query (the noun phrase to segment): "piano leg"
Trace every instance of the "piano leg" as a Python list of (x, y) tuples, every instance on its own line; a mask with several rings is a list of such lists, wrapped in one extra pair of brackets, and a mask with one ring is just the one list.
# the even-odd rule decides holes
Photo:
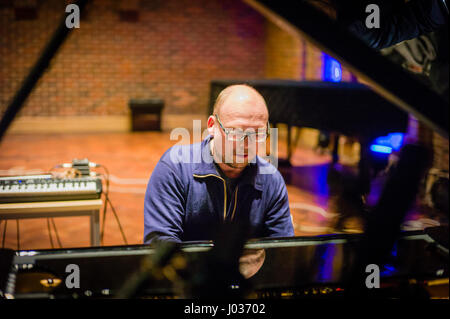
[(100, 229), (99, 214), (99, 210), (93, 210), (91, 211), (90, 222), (90, 232), (91, 246), (100, 246)]
[(334, 134), (333, 144), (332, 157), (332, 164), (334, 164), (338, 163), (339, 159), (338, 151), (339, 145), (339, 139), (340, 135), (338, 134)]
[(359, 184), (361, 188), (361, 192), (366, 195), (369, 194), (371, 186), (370, 187), (371, 182), (370, 161), (369, 155), (370, 149), (370, 144), (366, 141), (361, 139), (360, 142), (361, 147), (360, 150), (360, 160), (358, 164), (359, 171), (358, 176)]

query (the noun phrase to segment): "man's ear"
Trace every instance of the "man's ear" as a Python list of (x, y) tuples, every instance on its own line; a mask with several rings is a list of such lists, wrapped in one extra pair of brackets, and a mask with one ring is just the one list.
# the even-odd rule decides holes
[(210, 115), (207, 121), (207, 127), (209, 135), (215, 136), (214, 135), (214, 131), (215, 117), (211, 115)]

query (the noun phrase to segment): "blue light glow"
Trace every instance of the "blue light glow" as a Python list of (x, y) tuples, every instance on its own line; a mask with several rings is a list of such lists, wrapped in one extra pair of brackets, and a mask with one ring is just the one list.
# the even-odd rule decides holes
[(386, 264), (382, 266), (382, 270), (380, 272), (381, 277), (387, 277), (395, 275), (397, 272), (396, 267), (390, 264)]
[(340, 82), (342, 79), (342, 68), (340, 63), (336, 60), (328, 55), (324, 53), (323, 53), (322, 57), (323, 57), (323, 81)]
[(379, 153), (383, 153), (388, 154), (392, 153), (392, 148), (387, 146), (373, 144), (373, 145), (370, 146), (371, 151)]
[(334, 262), (337, 256), (337, 244), (331, 244), (329, 245), (320, 245), (317, 247), (316, 254), (318, 254), (320, 262), (318, 274), (319, 281), (324, 282), (329, 282), (333, 280), (334, 270)]
[(398, 247), (396, 242), (393, 246), (391, 253), (391, 254), (393, 257), (397, 257), (397, 251)]
[(403, 133), (391, 133), (386, 136), (379, 137), (375, 140), (374, 144), (380, 145), (387, 146), (391, 147), (393, 150), (398, 151), (401, 147), (403, 143), (404, 135)]
[(382, 136), (377, 138), (371, 146), (370, 148), (373, 152), (389, 154), (393, 151), (398, 151), (401, 147), (403, 144), (404, 137), (404, 133), (391, 133), (386, 136)]

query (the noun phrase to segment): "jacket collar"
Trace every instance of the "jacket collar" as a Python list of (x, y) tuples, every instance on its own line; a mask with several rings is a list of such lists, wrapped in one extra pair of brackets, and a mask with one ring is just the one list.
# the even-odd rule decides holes
[[(221, 178), (217, 171), (215, 166), (213, 157), (210, 151), (210, 143), (213, 138), (210, 134), (202, 141), (200, 145), (200, 149), (202, 154), (201, 161), (194, 164), (193, 173), (195, 175), (203, 176), (208, 175), (214, 175)], [(241, 176), (240, 184), (248, 184), (253, 186), (256, 190), (263, 191), (263, 183), (261, 175), (262, 174), (258, 174), (259, 159), (257, 156), (255, 163), (250, 163), (244, 170)], [(194, 143), (193, 151), (198, 151), (198, 145), (196, 148)]]

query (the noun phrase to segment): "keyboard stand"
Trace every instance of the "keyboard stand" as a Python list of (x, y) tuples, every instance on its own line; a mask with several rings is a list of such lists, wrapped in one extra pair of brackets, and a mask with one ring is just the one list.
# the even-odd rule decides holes
[(13, 219), (36, 218), (66, 217), (73, 216), (90, 216), (90, 236), (91, 246), (100, 246), (100, 221), (99, 216), (102, 205), (102, 199), (95, 199), (93, 200), (56, 201), (40, 202), (8, 203), (0, 204), (0, 219)]

